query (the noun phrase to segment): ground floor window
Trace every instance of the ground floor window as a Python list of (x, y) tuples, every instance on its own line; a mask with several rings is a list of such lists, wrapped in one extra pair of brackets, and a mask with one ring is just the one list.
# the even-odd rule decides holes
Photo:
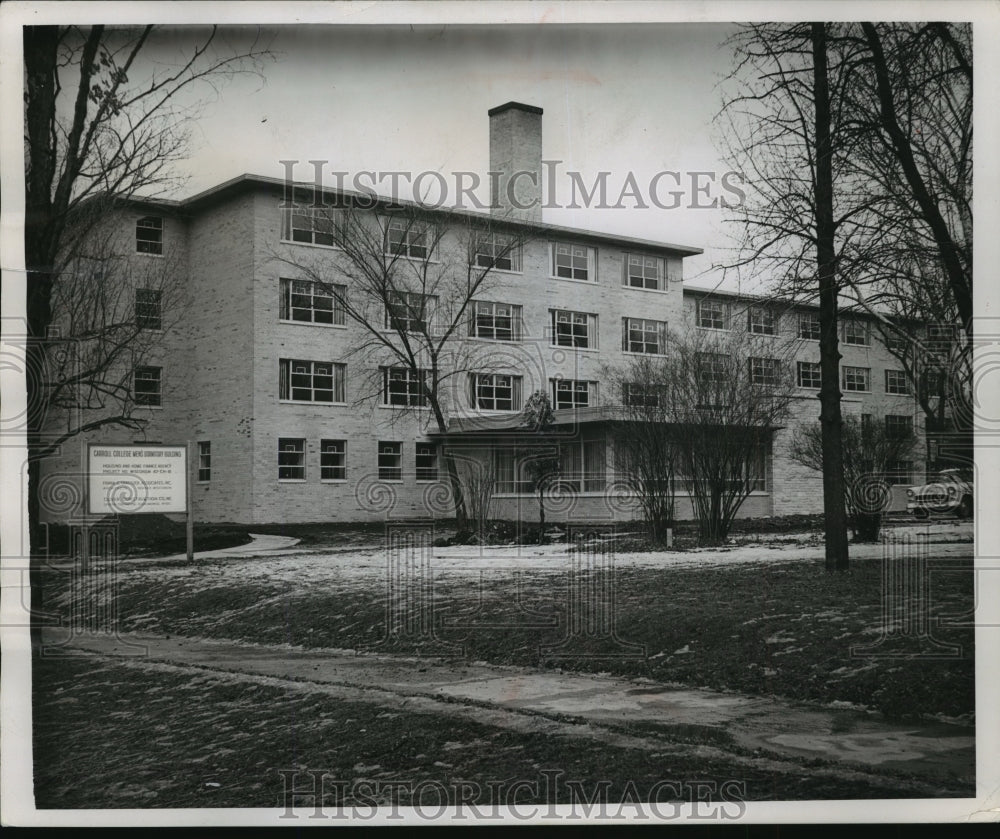
[(161, 397), (162, 371), (160, 367), (143, 366), (135, 368), (133, 376), (133, 397), (136, 405), (153, 406), (160, 406), (162, 402)]
[(211, 443), (207, 441), (198, 441), (198, 482), (208, 482), (211, 478)]
[(278, 442), (278, 480), (305, 480), (305, 440), (300, 438), (280, 438)]
[(402, 442), (380, 441), (378, 445), (378, 472), (380, 480), (395, 481), (402, 481)]
[(437, 449), (433, 443), (421, 443), (419, 442), (415, 444), (415, 454), (416, 476), (416, 481), (436, 481), (438, 478)]
[(912, 483), (913, 463), (908, 460), (888, 461), (886, 471), (886, 482), (892, 485), (908, 485)]
[(346, 440), (322, 440), (320, 454), (321, 480), (346, 480)]

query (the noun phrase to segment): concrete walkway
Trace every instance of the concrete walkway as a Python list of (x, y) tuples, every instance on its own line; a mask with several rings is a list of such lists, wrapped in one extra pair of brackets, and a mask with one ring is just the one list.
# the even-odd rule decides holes
[[(195, 557), (200, 559), (270, 555), (274, 552), (286, 553), (301, 541), (297, 538), (277, 535), (250, 533), (251, 543), (216, 550), (195, 552)], [(122, 562), (150, 562), (161, 563), (182, 560), (186, 560), (186, 552), (166, 556), (125, 558)]]
[(684, 741), (715, 751), (719, 748), (738, 761), (759, 756), (813, 772), (825, 763), (829, 771), (897, 778), (902, 785), (929, 783), (928, 790), (957, 789), (975, 777), (975, 735), (973, 727), (939, 723), (892, 724), (878, 716), (848, 709), (813, 706), (774, 698), (681, 688), (605, 676), (475, 664), (454, 660), (243, 644), (237, 642), (183, 637), (85, 635), (66, 640), (66, 630), (47, 630), (47, 641), (104, 656), (122, 657), (139, 666), (158, 663), (245, 677), (283, 680), (297, 690), (309, 685), (318, 690), (346, 689), (364, 701), (410, 708), (422, 707), (459, 717), (486, 708), (489, 722), (523, 725), (524, 716), (547, 718), (566, 728), (585, 728), (588, 735), (619, 741), (622, 734), (654, 739), (659, 745)]

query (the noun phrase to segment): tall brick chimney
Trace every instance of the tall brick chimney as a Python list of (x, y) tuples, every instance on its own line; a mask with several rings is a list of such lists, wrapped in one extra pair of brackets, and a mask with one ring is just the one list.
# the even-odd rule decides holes
[(491, 213), (531, 221), (542, 221), (542, 108), (515, 102), (509, 102), (489, 110), (490, 126), (490, 166), (491, 176)]

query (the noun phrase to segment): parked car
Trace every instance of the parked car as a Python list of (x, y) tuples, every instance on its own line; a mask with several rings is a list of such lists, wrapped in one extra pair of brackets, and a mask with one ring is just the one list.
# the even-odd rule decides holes
[(934, 481), (924, 485), (916, 486), (907, 489), (907, 510), (911, 512), (918, 518), (926, 518), (932, 514), (954, 514), (960, 517), (972, 517), (974, 510), (974, 494), (972, 469), (942, 469)]

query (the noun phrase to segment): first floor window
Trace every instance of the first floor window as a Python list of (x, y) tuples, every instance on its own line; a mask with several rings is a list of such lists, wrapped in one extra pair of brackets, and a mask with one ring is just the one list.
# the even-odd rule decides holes
[(763, 357), (751, 357), (749, 360), (749, 374), (751, 383), (756, 385), (771, 386), (777, 385), (778, 381), (778, 377), (779, 363), (778, 359)]
[(162, 367), (143, 366), (135, 368), (133, 375), (133, 397), (135, 404), (149, 406), (161, 406)]
[(341, 209), (325, 206), (302, 206), (282, 207), (283, 222), (282, 227), (282, 240), (330, 247), (337, 245), (337, 230), (341, 223)]
[(866, 392), (870, 390), (870, 368), (844, 366), (842, 369), (842, 386), (845, 391), (858, 392)]
[(804, 388), (819, 389), (821, 386), (821, 367), (819, 363), (803, 362), (797, 362), (797, 382), (799, 387)]
[(910, 415), (885, 415), (885, 427), (887, 436), (895, 438), (902, 437), (910, 437), (913, 433), (913, 417)]
[(818, 315), (811, 313), (804, 313), (799, 315), (798, 324), (798, 337), (802, 339), (813, 340), (820, 340), (820, 325)]
[(346, 440), (322, 440), (320, 454), (321, 480), (346, 480)]
[(278, 442), (278, 480), (304, 480), (306, 476), (305, 467), (305, 439), (299, 438), (280, 438)]
[(207, 441), (199, 441), (197, 445), (198, 447), (198, 482), (208, 482), (211, 478), (211, 443)]
[(300, 360), (280, 359), (279, 364), (279, 399), (301, 402), (330, 403), (342, 403), (346, 402), (345, 391), (346, 365), (337, 363)]
[(551, 383), (552, 387), (552, 403), (555, 410), (571, 409), (581, 407), (586, 407), (596, 404), (596, 395), (597, 383), (588, 381), (563, 379), (553, 379)]
[(580, 312), (561, 310), (551, 310), (553, 345), (584, 348), (597, 348), (597, 315)]
[(730, 358), (727, 354), (700, 352), (696, 354), (698, 378), (701, 384), (717, 384), (726, 382), (728, 378), (728, 367)]
[(380, 480), (395, 481), (402, 480), (402, 442), (395, 442), (379, 441), (378, 446), (378, 472)]
[(754, 334), (773, 335), (777, 334), (776, 320), (774, 310), (768, 307), (760, 306), (754, 306), (749, 308), (748, 313), (748, 331)]
[(630, 287), (659, 290), (664, 286), (663, 277), (663, 262), (660, 258), (639, 254), (626, 254), (625, 259), (624, 284)]
[(516, 456), (513, 449), (494, 449), (492, 457), (496, 480), (495, 488), (497, 493), (522, 493), (531, 491), (531, 484), (525, 473), (524, 461)]
[(592, 439), (560, 445), (560, 466), (558, 481), (561, 486), (574, 492), (596, 492), (604, 490), (606, 483), (606, 466), (605, 443), (603, 439)]
[(639, 318), (623, 318), (623, 351), (632, 353), (653, 354), (666, 354), (667, 323), (663, 321)]
[(519, 245), (510, 237), (500, 235), (493, 233), (483, 233), (476, 239), (475, 256), (477, 267), (491, 269), (521, 272), (521, 250)]
[(280, 279), (279, 319), (305, 323), (344, 325), (345, 321), (344, 310), (341, 303), (346, 294), (346, 286), (338, 285), (330, 286), (312, 281), (285, 279)]
[(162, 244), (163, 220), (159, 217), (145, 217), (138, 220), (136, 226), (136, 253), (162, 255)]
[(417, 442), (415, 446), (416, 481), (436, 481), (438, 477), (437, 454), (437, 447), (432, 443), (425, 443)]
[(470, 374), (470, 403), (473, 408), (481, 410), (512, 411), (521, 409), (521, 377), (507, 374), (479, 374)]
[(909, 383), (906, 375), (904, 371), (896, 370), (885, 370), (885, 390), (887, 394), (891, 394), (906, 395), (910, 393)]
[(521, 328), (522, 306), (497, 302), (477, 301), (473, 305), (473, 313), (470, 323), (470, 337), (481, 338), (500, 341), (521, 341)]
[(762, 492), (767, 490), (766, 472), (767, 458), (767, 452), (765, 446), (757, 446), (749, 456), (747, 464), (747, 473), (751, 491), (758, 491)]
[(596, 282), (595, 257), (595, 249), (587, 246), (564, 243), (554, 243), (552, 247), (552, 273), (554, 277)]
[(906, 460), (897, 460), (887, 462), (886, 475), (886, 479), (889, 484), (896, 485), (907, 485), (911, 483), (913, 468), (912, 461)]
[(722, 301), (710, 300), (702, 300), (697, 302), (697, 325), (702, 328), (721, 330), (728, 329), (728, 305)]
[(426, 398), (425, 387), (427, 371), (401, 367), (383, 368), (383, 405), (407, 407), (422, 407), (426, 405)]
[(135, 292), (135, 311), (136, 325), (138, 329), (160, 330), (162, 326), (162, 292), (158, 289), (137, 288)]
[(400, 332), (427, 333), (434, 300), (433, 296), (415, 292), (390, 291), (387, 296), (387, 304), (385, 316), (385, 327)]
[(623, 405), (627, 407), (644, 408), (653, 408), (661, 406), (664, 402), (665, 390), (662, 385), (651, 385), (647, 383), (625, 382), (622, 388), (622, 397)]

